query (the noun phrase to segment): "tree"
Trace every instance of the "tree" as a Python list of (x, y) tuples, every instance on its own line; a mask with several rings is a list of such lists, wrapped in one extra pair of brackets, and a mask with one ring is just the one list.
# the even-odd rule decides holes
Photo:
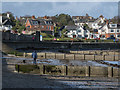
[(58, 15), (58, 14), (53, 17), (53, 22), (58, 23), (58, 26), (61, 27), (66, 25), (70, 25), (68, 24), (73, 25), (74, 25), (74, 23), (70, 15), (66, 14), (62, 14)]
[(61, 38), (64, 38), (65, 36), (65, 34), (64, 34), (67, 30), (68, 29), (63, 29), (61, 32), (62, 36), (61, 34)]
[(12, 30), (17, 31), (20, 33), (22, 33), (23, 30), (25, 30), (25, 25), (23, 25), (19, 22), (21, 21), (16, 21), (15, 25), (12, 29)]

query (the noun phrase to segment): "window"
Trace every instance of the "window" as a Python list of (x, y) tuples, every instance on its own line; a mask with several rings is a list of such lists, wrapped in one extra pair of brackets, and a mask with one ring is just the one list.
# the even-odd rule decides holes
[(88, 37), (88, 35), (85, 35), (85, 37)]
[(113, 28), (112, 30), (111, 28), (111, 32), (114, 32)]
[(119, 32), (119, 30), (116, 31)]
[(81, 30), (78, 30), (78, 33), (81, 33)]
[(105, 30), (102, 30), (102, 32), (105, 32)]
[(116, 26), (112, 24), (112, 27), (114, 27)]
[(82, 35), (78, 35), (78, 38), (82, 38)]
[(120, 34), (118, 34), (117, 37), (120, 37)]
[(100, 36), (103, 38), (105, 38), (105, 35)]
[(114, 37), (114, 35), (110, 35), (110, 37)]
[(42, 26), (42, 30), (44, 27), (45, 26)]
[(51, 26), (49, 26), (49, 30), (51, 30)]
[(46, 26), (46, 29), (48, 29), (48, 26)]
[(27, 26), (27, 28), (30, 28), (30, 26)]

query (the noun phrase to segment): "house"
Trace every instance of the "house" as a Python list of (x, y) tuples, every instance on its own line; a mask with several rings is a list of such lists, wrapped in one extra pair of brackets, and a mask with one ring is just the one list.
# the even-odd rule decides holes
[(118, 39), (120, 39), (120, 25), (118, 24), (106, 23), (108, 24), (106, 24), (101, 28), (100, 28), (98, 32), (100, 36), (100, 38), (107, 38), (114, 37)]
[(88, 26), (93, 29), (98, 29), (102, 27), (101, 23), (102, 25), (105, 21), (105, 18), (101, 15), (102, 16), (98, 16), (100, 17), (94, 21), (90, 22), (88, 22)]
[(10, 19), (10, 15), (11, 14), (7, 13), (7, 16), (2, 16), (2, 13), (0, 16), (0, 30), (3, 31), (11, 30), (13, 25), (12, 21)]
[(87, 16), (72, 16), (72, 18), (75, 23), (75, 25), (79, 26), (80, 24), (81, 26), (87, 23), (88, 21), (93, 20), (95, 19), (87, 14), (85, 15)]
[(72, 16), (73, 21), (77, 21), (82, 19), (87, 20), (92, 20), (94, 18), (92, 17), (87, 14), (85, 15), (87, 16)]
[(81, 38), (79, 39), (85, 38), (89, 39), (91, 35), (90, 31), (81, 26), (77, 26), (75, 25), (73, 26), (68, 26), (64, 27), (67, 29), (66, 35), (69, 37), (74, 38)]
[(25, 26), (27, 30), (32, 31), (39, 31), (43, 33), (53, 34), (54, 32), (54, 25), (52, 21), (53, 20), (39, 19), (31, 18), (33, 19), (27, 19), (26, 24)]
[(16, 20), (20, 21), (21, 24), (25, 24), (27, 19), (32, 19), (30, 18), (34, 17), (34, 15), (32, 16), (26, 15), (24, 16), (20, 16), (20, 18), (17, 18), (16, 16)]

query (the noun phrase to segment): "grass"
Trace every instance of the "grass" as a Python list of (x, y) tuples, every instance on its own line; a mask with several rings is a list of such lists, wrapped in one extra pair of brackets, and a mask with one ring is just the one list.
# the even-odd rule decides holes
[[(85, 42), (115, 42), (112, 40), (100, 40), (88, 39), (87, 40), (83, 39), (71, 38), (56, 38), (56, 40), (53, 39), (55, 38), (43, 38), (43, 41), (72, 41)], [(118, 42), (120, 42), (119, 40)], [(72, 39), (74, 40), (71, 40)]]
[(6, 53), (9, 54), (14, 54), (16, 56), (23, 56), (23, 52), (14, 51), (10, 51)]

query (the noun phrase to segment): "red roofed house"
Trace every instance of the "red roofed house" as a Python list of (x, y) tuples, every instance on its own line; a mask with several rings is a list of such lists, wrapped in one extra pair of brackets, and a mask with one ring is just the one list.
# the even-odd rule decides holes
[(34, 15), (33, 17), (32, 15), (32, 19), (27, 19), (26, 24), (25, 26), (27, 30), (32, 31), (39, 31), (43, 33), (53, 34), (54, 30), (54, 25), (52, 21), (53, 20), (39, 19), (35, 19)]

